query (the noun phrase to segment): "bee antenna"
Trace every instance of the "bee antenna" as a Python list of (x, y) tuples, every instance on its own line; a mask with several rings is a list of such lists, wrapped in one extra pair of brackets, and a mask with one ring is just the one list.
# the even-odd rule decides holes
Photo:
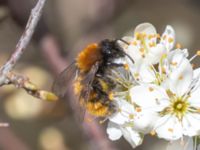
[(123, 39), (117, 39), (120, 41), (128, 45), (130, 45), (128, 42)]
[[(133, 63), (135, 63), (134, 60), (129, 56), (131, 55), (129, 55), (123, 50), (122, 49), (123, 54), (129, 58)], [(128, 42), (123, 39), (116, 39), (128, 45), (130, 45)]]
[(122, 51), (126, 57), (127, 56), (132, 62), (133, 63), (135, 63), (133, 59), (132, 60), (131, 56), (126, 53), (127, 52)]

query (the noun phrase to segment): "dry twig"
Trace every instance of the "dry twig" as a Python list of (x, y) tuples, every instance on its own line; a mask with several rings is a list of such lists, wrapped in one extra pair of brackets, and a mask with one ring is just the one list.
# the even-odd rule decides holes
[(21, 75), (16, 75), (15, 73), (11, 72), (14, 67), (25, 51), (31, 39), (42, 13), (42, 10), (46, 1), (47, 0), (38, 0), (37, 4), (36, 5), (32, 10), (28, 21), (24, 32), (21, 37), (17, 44), (14, 52), (5, 64), (1, 67), (0, 72), (0, 86), (2, 86), (8, 84), (12, 84), (19, 88), (23, 88), (31, 95), (38, 98), (42, 98), (41, 99), (53, 101), (58, 99), (53, 93), (41, 90), (36, 87), (28, 78)]

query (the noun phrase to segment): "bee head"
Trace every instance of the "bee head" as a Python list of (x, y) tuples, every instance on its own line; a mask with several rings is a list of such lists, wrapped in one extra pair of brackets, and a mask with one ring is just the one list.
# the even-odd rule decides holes
[(121, 49), (117, 46), (116, 42), (117, 41), (113, 40), (106, 39), (104, 40), (99, 44), (101, 45), (102, 55), (108, 57), (119, 57), (123, 56), (122, 53)]

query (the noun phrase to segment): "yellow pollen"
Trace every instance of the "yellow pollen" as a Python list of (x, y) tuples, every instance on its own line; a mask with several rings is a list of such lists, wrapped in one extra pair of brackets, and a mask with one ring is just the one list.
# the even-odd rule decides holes
[(181, 74), (178, 79), (181, 80), (183, 79), (183, 76)]
[(160, 39), (161, 38), (160, 34), (157, 34), (157, 38)]
[(164, 41), (167, 37), (165, 34), (163, 37), (163, 39)]
[(110, 100), (113, 100), (114, 98), (114, 94), (115, 93), (111, 92), (108, 97), (109, 97)]
[(161, 69), (161, 70), (163, 74), (166, 74), (166, 70), (163, 66)]
[(151, 137), (152, 136), (155, 136), (156, 134), (156, 132), (154, 130), (150, 132)]
[(139, 77), (139, 73), (134, 73), (134, 77)]
[(155, 47), (156, 45), (156, 43), (154, 42), (150, 43), (149, 42), (149, 47)]
[(168, 128), (168, 131), (172, 133), (173, 133), (174, 130), (172, 128)]
[(151, 92), (155, 90), (151, 87), (149, 87), (149, 91)]
[(177, 49), (180, 49), (182, 47), (180, 43), (177, 43), (176, 46)]
[(140, 107), (136, 107), (136, 111), (139, 112), (143, 111), (142, 110)]
[(144, 48), (140, 48), (140, 52), (143, 53), (144, 53), (145, 49)]
[(133, 114), (129, 114), (129, 119), (134, 119), (134, 115)]
[(148, 38), (149, 40), (153, 38), (153, 34), (149, 34), (151, 35), (148, 35)]
[(132, 44), (136, 46), (137, 46), (137, 41), (133, 41)]
[(148, 35), (144, 32), (141, 33), (142, 38), (144, 38)]
[(136, 31), (135, 36), (138, 41), (140, 38), (140, 36), (141, 34), (137, 32)]
[(118, 110), (118, 112), (120, 112), (121, 114), (122, 111), (120, 107)]
[(125, 70), (129, 70), (129, 65), (128, 64), (124, 64), (124, 68)]
[(183, 105), (184, 104), (178, 103), (180, 104), (177, 104), (176, 108), (178, 109), (182, 109)]
[(178, 65), (177, 64), (177, 62), (171, 62), (170, 64), (174, 66)]
[(171, 43), (175, 40), (174, 39), (170, 37), (169, 39), (168, 37), (168, 42)]
[(196, 53), (196, 55), (200, 56), (200, 51), (199, 49)]

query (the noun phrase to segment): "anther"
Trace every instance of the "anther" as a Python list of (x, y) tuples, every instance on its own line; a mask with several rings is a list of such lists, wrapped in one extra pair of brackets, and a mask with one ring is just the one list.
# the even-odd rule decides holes
[(175, 40), (174, 39), (170, 37), (169, 39), (168, 37), (168, 42), (171, 43)]
[(182, 47), (180, 43), (177, 43), (176, 46), (177, 49), (180, 49)]

